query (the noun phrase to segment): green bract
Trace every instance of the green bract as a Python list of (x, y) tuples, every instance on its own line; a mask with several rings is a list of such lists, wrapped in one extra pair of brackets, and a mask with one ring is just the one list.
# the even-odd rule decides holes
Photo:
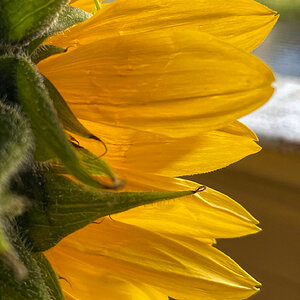
[[(163, 200), (171, 199), (184, 196), (191, 195), (194, 191), (172, 192), (111, 192), (90, 190), (83, 186), (78, 184), (63, 176), (59, 176), (50, 171), (37, 171), (31, 174), (27, 173), (23, 175), (23, 182), (20, 191), (33, 201), (33, 205), (32, 209), (25, 213), (22, 217), (20, 221), (21, 228), (23, 228), (35, 251), (44, 251), (56, 245), (62, 238), (75, 231), (102, 217), (127, 210), (134, 207)], [(39, 188), (41, 185), (43, 189)]]
[(66, 51), (65, 49), (52, 45), (42, 45), (35, 49), (35, 50), (31, 55), (31, 59), (33, 63), (37, 64), (42, 60), (47, 58), (48, 57), (53, 55), (62, 53)]
[(14, 44), (23, 45), (36, 38), (37, 38), (47, 31), (51, 24), (57, 20), (59, 13), (64, 7), (67, 4), (68, 0), (0, 0), (0, 28), (1, 44)]
[(68, 106), (61, 95), (48, 79), (44, 77), (43, 81), (46, 88), (48, 92), (49, 96), (52, 101), (55, 108), (60, 121), (61, 122), (64, 129), (70, 132), (78, 135), (84, 137), (94, 139), (100, 141), (100, 139), (98, 138), (85, 128), (78, 120)]
[(7, 218), (9, 220), (23, 212), (25, 203), (22, 198), (11, 192), (8, 187), (9, 180), (23, 167), (26, 162), (29, 152), (33, 144), (31, 132), (28, 122), (23, 118), (19, 111), (12, 106), (8, 106), (0, 102), (0, 184), (0, 259), (5, 262), (8, 262), (13, 268), (16, 276), (20, 278), (24, 278), (24, 267), (15, 254), (14, 248), (10, 243), (6, 233)]
[(11, 226), (7, 225), (7, 233), (11, 242), (14, 244), (16, 254), (24, 264), (27, 276), (24, 278), (16, 278), (15, 273), (3, 264), (0, 269), (0, 291), (1, 299), (10, 300), (27, 300), (31, 299), (38, 300), (43, 300), (64, 299), (62, 292), (60, 297), (53, 297), (60, 294), (57, 291), (57, 277), (50, 265), (45, 263), (46, 258), (42, 254), (32, 255), (30, 250), (24, 243), (15, 229)]

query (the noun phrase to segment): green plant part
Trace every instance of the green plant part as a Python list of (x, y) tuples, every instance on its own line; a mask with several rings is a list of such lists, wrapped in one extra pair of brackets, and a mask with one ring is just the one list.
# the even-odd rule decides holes
[(28, 123), (17, 109), (9, 106), (0, 101), (0, 259), (13, 269), (16, 277), (21, 279), (25, 277), (26, 273), (26, 270), (23, 264), (18, 257), (6, 234), (6, 229), (7, 219), (11, 219), (16, 216), (22, 213), (27, 202), (24, 197), (16, 195), (9, 191), (8, 187), (10, 179), (14, 175), (28, 163), (31, 161), (32, 157), (31, 151), (33, 147), (33, 143), (32, 134)]
[[(27, 300), (31, 299), (38, 300), (63, 300), (64, 298), (60, 290), (59, 293), (59, 285), (57, 281), (57, 277), (52, 268), (47, 262), (45, 257), (41, 253), (31, 254), (31, 250), (25, 244), (21, 238), (19, 232), (14, 229), (11, 225), (7, 224), (6, 227), (7, 234), (9, 241), (14, 247), (14, 256), (18, 258), (24, 265), (22, 270), (19, 265), (18, 275), (22, 275), (22, 277), (16, 276), (16, 272), (14, 272), (3, 264), (0, 268), (0, 291), (1, 299), (10, 300)], [(5, 258), (9, 260), (10, 256)]]
[(19, 218), (19, 223), (28, 241), (31, 241), (34, 251), (45, 251), (57, 244), (62, 238), (100, 218), (106, 216), (127, 210), (138, 206), (165, 200), (191, 195), (206, 188), (201, 185), (196, 191), (160, 192), (110, 192), (88, 189), (82, 185), (78, 184), (63, 176), (58, 176), (50, 169), (27, 173), (22, 176), (23, 182), (18, 189), (17, 185), (13, 188), (24, 194), (33, 201), (33, 208)]
[(37, 38), (47, 31), (50, 26), (57, 20), (61, 11), (68, 2), (68, 0), (0, 0), (0, 29), (1, 43), (2, 45), (7, 44), (22, 46)]

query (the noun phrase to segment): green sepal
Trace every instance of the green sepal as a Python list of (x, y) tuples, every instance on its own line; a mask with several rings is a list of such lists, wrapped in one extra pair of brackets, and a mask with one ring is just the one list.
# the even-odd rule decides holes
[(58, 280), (58, 277), (51, 265), (43, 253), (39, 252), (34, 252), (36, 253), (32, 253), (33, 258), (35, 259), (40, 269), (41, 274), (44, 281), (52, 297), (51, 299), (60, 300), (65, 300), (65, 298), (62, 292), (60, 284)]
[[(15, 279), (20, 280), (24, 279), (27, 276), (28, 272), (22, 261), (21, 261), (16, 253), (14, 248), (12, 244), (7, 235), (6, 231), (4, 230), (6, 222), (1, 221), (0, 228), (0, 270), (2, 267), (2, 265), (5, 265), (8, 270), (9, 268), (10, 273)], [(0, 284), (1, 282), (1, 269), (0, 271)], [(0, 296), (1, 294), (1, 287), (0, 289)]]
[(63, 31), (70, 27), (74, 25), (82, 22), (85, 21), (91, 17), (92, 17), (92, 14), (78, 8), (71, 6), (67, 5), (64, 9), (59, 15), (57, 22), (52, 25), (48, 31), (49, 36), (50, 35)]
[(74, 25), (84, 21), (88, 19), (93, 15), (91, 14), (78, 8), (77, 8), (70, 6), (66, 6), (62, 12), (60, 13), (58, 18), (56, 22), (52, 24), (44, 34), (39, 38), (33, 41), (32, 42), (28, 47), (29, 54), (30, 53), (32, 53), (36, 47), (37, 47), (50, 36), (61, 31), (65, 30), (70, 27)]
[(18, 61), (16, 57), (12, 56), (1, 55), (0, 58), (0, 99), (4, 99), (9, 98), (10, 101), (14, 102), (16, 95), (15, 81), (14, 78), (16, 73), (16, 69), (18, 64)]
[(41, 60), (45, 59), (50, 56), (66, 52), (66, 49), (52, 45), (41, 45), (32, 53), (31, 58), (32, 62), (36, 64), (38, 64)]
[[(1, 299), (10, 300), (26, 300), (30, 299), (39, 300), (54, 300), (49, 293), (49, 290), (44, 281), (38, 265), (35, 259), (32, 257), (31, 252), (11, 226), (7, 225), (7, 234), (16, 251), (15, 255), (23, 262), (26, 268), (22, 271), (23, 273), (27, 270), (26, 274), (23, 274), (22, 278), (17, 278), (15, 272), (10, 268), (6, 266), (5, 262), (0, 261), (0, 291)], [(10, 259), (10, 257), (6, 257), (6, 261)]]
[(10, 243), (5, 230), (3, 221), (7, 218), (10, 219), (22, 213), (26, 204), (25, 200), (21, 197), (10, 192), (8, 188), (8, 183), (12, 176), (18, 172), (31, 157), (31, 151), (33, 144), (32, 133), (28, 123), (25, 118), (15, 106), (9, 106), (0, 100), (0, 259), (5, 260), (15, 272), (17, 276), (22, 277), (21, 274), (24, 269), (23, 265), (18, 259), (14, 252), (13, 246)]
[(66, 177), (57, 175), (50, 171), (43, 170), (36, 173), (24, 174), (23, 179), (23, 188), (19, 189), (20, 193), (25, 195), (33, 201), (33, 208), (21, 216), (18, 221), (19, 226), (23, 229), (28, 241), (31, 241), (34, 251), (44, 251), (54, 246), (64, 237), (78, 230), (92, 222), (102, 217), (121, 212), (138, 206), (189, 195), (197, 191), (157, 192), (109, 192), (90, 190), (83, 186), (74, 182)]
[(26, 275), (27, 271), (25, 267), (16, 254), (14, 248), (9, 239), (6, 233), (6, 223), (15, 216), (20, 215), (24, 212), (25, 203), (27, 203), (24, 198), (13, 194), (8, 191), (1, 191), (0, 196), (1, 201), (0, 206), (0, 261), (4, 262), (14, 273), (15, 277), (19, 279), (23, 279)]
[(85, 167), (91, 174), (95, 175), (104, 176), (102, 175), (108, 176), (116, 185), (118, 180), (116, 176), (110, 166), (103, 160), (99, 157), (80, 146), (73, 143), (77, 153)]
[(95, 6), (94, 7), (93, 14), (100, 10), (101, 8), (101, 2), (100, 4), (99, 0), (94, 0)]
[(0, 30), (1, 44), (12, 44), (23, 45), (42, 35), (47, 29), (57, 18), (59, 13), (68, 2), (68, 0), (0, 0)]
[[(29, 123), (16, 107), (5, 104), (0, 100), (0, 195), (5, 187), (10, 177), (19, 170), (19, 169), (30, 156), (30, 150), (33, 146), (33, 141), (32, 134)], [(1, 204), (1, 197), (0, 202)], [(0, 212), (1, 214), (1, 207)]]
[(25, 113), (30, 121), (35, 138), (36, 147), (35, 156), (36, 160), (43, 161), (56, 157), (58, 157), (72, 175), (73, 175), (80, 181), (88, 185), (98, 188), (106, 187), (99, 182), (93, 179), (82, 166), (79, 160), (65, 136), (58, 119), (48, 94), (45, 90), (42, 77), (36, 70), (34, 66), (29, 63), (25, 58), (19, 58), (16, 75), (16, 83), (18, 94), (18, 99)]
[(45, 161), (55, 157), (58, 157), (72, 175), (85, 184), (90, 185), (96, 188), (108, 188), (107, 185), (93, 179), (86, 171), (81, 164), (74, 151), (66, 138), (61, 126), (52, 102), (44, 85), (44, 79), (37, 71), (33, 65), (24, 58), (18, 58), (11, 56), (0, 56), (0, 96), (7, 97), (11, 101), (20, 104), (28, 118), (34, 134), (35, 140), (35, 158), (39, 161)]
[(49, 96), (52, 101), (55, 108), (57, 112), (58, 117), (64, 129), (70, 132), (86, 138), (89, 138), (97, 140), (101, 142), (99, 138), (94, 135), (82, 125), (73, 113), (63, 98), (58, 91), (49, 80), (45, 77), (43, 77), (44, 84), (47, 89)]
[[(123, 181), (117, 178), (112, 169), (106, 162), (99, 157), (85, 149), (77, 144), (72, 142), (72, 144), (80, 160), (88, 172), (94, 175), (101, 176), (106, 176), (110, 178), (113, 183), (112, 188), (119, 188), (123, 185)], [(63, 165), (59, 163), (53, 162), (52, 167), (55, 173), (57, 174), (64, 175), (67, 173), (66, 170)]]

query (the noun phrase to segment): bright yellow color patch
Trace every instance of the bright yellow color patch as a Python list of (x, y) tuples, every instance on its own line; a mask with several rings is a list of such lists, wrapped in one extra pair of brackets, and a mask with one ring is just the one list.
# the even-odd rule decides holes
[[(236, 119), (264, 104), (272, 95), (274, 77), (271, 70), (261, 61), (249, 53), (262, 42), (279, 17), (274, 12), (252, 0), (193, 0), (189, 2), (181, 0), (117, 0), (106, 5), (89, 20), (49, 39), (49, 43), (69, 48), (67, 52), (42, 61), (38, 67), (55, 85), (83, 124), (106, 143), (108, 151), (104, 158), (126, 182), (125, 191), (159, 191), (196, 189), (197, 183), (173, 177), (212, 171), (224, 167), (260, 150), (255, 134)], [(46, 253), (58, 274), (66, 278), (71, 284), (61, 281), (67, 299), (86, 300), (168, 300), (167, 295), (179, 300), (237, 300), (245, 299), (256, 292), (258, 283), (229, 258), (214, 247), (215, 239), (237, 237), (258, 232), (258, 221), (236, 202), (221, 193), (208, 188), (200, 194), (137, 208), (102, 219), (67, 237)], [(81, 145), (99, 156), (104, 150), (100, 143), (75, 136)], [(72, 5), (92, 11), (94, 5), (93, 0), (72, 1)]]
[(250, 112), (265, 103), (273, 93), (272, 83), (274, 79), (271, 70), (257, 58), (220, 41), (210, 35), (198, 32), (161, 30), (133, 35), (117, 36), (101, 40), (78, 48), (68, 53), (45, 60), (39, 66), (40, 70), (54, 83), (79, 118), (120, 127), (134, 128), (175, 137), (187, 137), (219, 128)]
[[(204, 32), (211, 34), (244, 50), (250, 51), (256, 48), (265, 38), (277, 21), (278, 15), (273, 11), (255, 1), (247, 0), (193, 0), (189, 1), (183, 0), (117, 0), (112, 3), (107, 4), (92, 18), (86, 22), (71, 29), (66, 36), (53, 37), (53, 43), (65, 47), (78, 44), (83, 45), (88, 44), (96, 40), (117, 35), (125, 35), (158, 30), (163, 29), (190, 30)], [(94, 8), (93, 1), (85, 0), (78, 0), (73, 4), (78, 7), (90, 11)]]
[[(259, 228), (255, 225), (259, 222), (249, 214), (244, 208), (227, 196), (211, 189), (207, 188), (207, 190), (199, 194), (183, 198), (140, 207), (115, 215), (114, 219), (146, 229), (151, 231), (174, 236), (178, 235), (183, 237), (207, 239), (211, 240), (215, 238), (232, 238), (258, 232)], [(127, 189), (136, 191), (140, 190), (151, 191), (155, 190), (164, 191), (167, 189), (178, 190), (195, 189), (198, 185), (190, 181), (167, 177), (150, 175), (133, 172), (129, 170), (118, 170), (120, 174), (124, 174), (127, 182)], [(136, 179), (138, 176), (138, 184)]]
[[(63, 240), (48, 256), (54, 267), (60, 271), (61, 276), (67, 276), (71, 278), (83, 278), (87, 275), (91, 283), (97, 278), (97, 273), (101, 274), (106, 269), (108, 274), (115, 274), (130, 281), (138, 280), (147, 284), (154, 286), (166, 294), (178, 299), (242, 299), (255, 293), (253, 286), (259, 284), (228, 257), (209, 245), (195, 240), (190, 244), (186, 242), (184, 245), (166, 237), (131, 225), (127, 225), (116, 221), (112, 221), (107, 218), (101, 225), (91, 225)], [(84, 295), (85, 299), (99, 299), (99, 296), (86, 291)], [(81, 264), (76, 271), (72, 270), (79, 260)], [(65, 285), (67, 291), (72, 290)], [(72, 289), (77, 291), (76, 286)]]
[[(260, 146), (255, 142), (257, 138), (246, 126), (236, 121), (229, 125), (218, 130), (202, 133), (198, 136), (179, 138), (173, 138), (151, 133), (106, 125), (99, 123), (82, 120), (80, 121), (96, 135), (101, 137), (103, 141), (107, 144), (108, 152), (104, 158), (115, 168), (132, 169), (141, 172), (171, 176), (178, 176), (209, 172), (222, 168), (260, 150)], [(104, 148), (97, 142), (92, 142), (77, 136), (76, 138), (82, 146), (99, 155), (103, 154)]]

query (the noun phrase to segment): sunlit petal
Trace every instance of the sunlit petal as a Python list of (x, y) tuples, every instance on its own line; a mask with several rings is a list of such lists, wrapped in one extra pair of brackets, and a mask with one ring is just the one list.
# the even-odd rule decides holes
[[(87, 22), (71, 29), (67, 35), (56, 36), (52, 39), (52, 43), (66, 47), (73, 45), (83, 45), (102, 38), (115, 35), (135, 34), (135, 33), (151, 31), (163, 28), (175, 28), (196, 30), (209, 33), (240, 48), (250, 51), (254, 49), (263, 41), (278, 19), (278, 15), (273, 11), (255, 1), (249, 0), (193, 0), (188, 2), (184, 0), (117, 0), (101, 10), (91, 19)], [(93, 1), (81, 0), (74, 3), (75, 6), (91, 11), (93, 6)]]
[(79, 257), (69, 255), (68, 252), (59, 247), (47, 252), (47, 255), (59, 276), (63, 277), (60, 281), (62, 288), (67, 299), (82, 300), (138, 300), (168, 300), (168, 297), (155, 288), (141, 282), (132, 280), (129, 281), (121, 277), (116, 274), (112, 274), (109, 269), (100, 265), (92, 265), (77, 258)]
[[(197, 136), (182, 138), (173, 138), (148, 132), (116, 127), (88, 121), (81, 121), (92, 132), (97, 136), (101, 136), (102, 140), (107, 144), (108, 151), (104, 158), (114, 167), (129, 168), (150, 173), (171, 176), (179, 176), (188, 175), (213, 171), (224, 167), (260, 150), (260, 146), (255, 142), (257, 138), (254, 133), (244, 125), (237, 121), (221, 129), (209, 132), (205, 132)], [(99, 155), (103, 154), (104, 150), (98, 142), (92, 142), (82, 138), (76, 137), (82, 146)]]
[[(112, 273), (129, 280), (139, 280), (157, 287), (168, 295), (178, 299), (243, 299), (256, 292), (255, 286), (259, 284), (229, 258), (213, 247), (204, 243), (197, 242), (192, 246), (182, 245), (175, 241), (154, 233), (131, 225), (127, 225), (119, 222), (107, 219), (99, 225), (92, 224), (64, 239), (48, 257), (55, 264), (57, 251), (62, 251), (83, 262), (84, 270), (95, 270), (96, 266), (107, 267)], [(68, 268), (68, 263), (64, 264), (62, 259), (60, 265)]]
[[(93, 0), (71, 0), (70, 3), (73, 7), (76, 7), (84, 10), (91, 13), (92, 12), (94, 12), (95, 6), (95, 1)], [(111, 3), (112, 2), (107, 2), (103, 3), (102, 1), (98, 1), (99, 4), (102, 9), (106, 6), (110, 5)]]
[(203, 33), (186, 31), (174, 32), (165, 30), (134, 35), (116, 36), (112, 38), (103, 39), (65, 54), (55, 56), (42, 62), (39, 66), (40, 70), (55, 84), (69, 104), (76, 115), (82, 119), (120, 127), (134, 128), (175, 137), (181, 137), (192, 136), (205, 131), (219, 128), (250, 112), (260, 106), (269, 99), (273, 92), (271, 84), (274, 79), (272, 72), (265, 64), (255, 57), (220, 41), (209, 35)]
[[(166, 234), (179, 235), (195, 238), (206, 238), (210, 239), (217, 238), (231, 238), (255, 233), (261, 230), (254, 224), (258, 224), (257, 220), (246, 211), (243, 207), (227, 196), (214, 190), (207, 188), (206, 190), (195, 195), (182, 198), (139, 207), (114, 215), (113, 219), (138, 226), (152, 231)], [(146, 191), (161, 190), (185, 190), (189, 189), (194, 190), (200, 185), (196, 183), (181, 179), (175, 179), (167, 177), (135, 173), (130, 174), (130, 170), (125, 170), (124, 175), (127, 182), (127, 190), (142, 190)]]

